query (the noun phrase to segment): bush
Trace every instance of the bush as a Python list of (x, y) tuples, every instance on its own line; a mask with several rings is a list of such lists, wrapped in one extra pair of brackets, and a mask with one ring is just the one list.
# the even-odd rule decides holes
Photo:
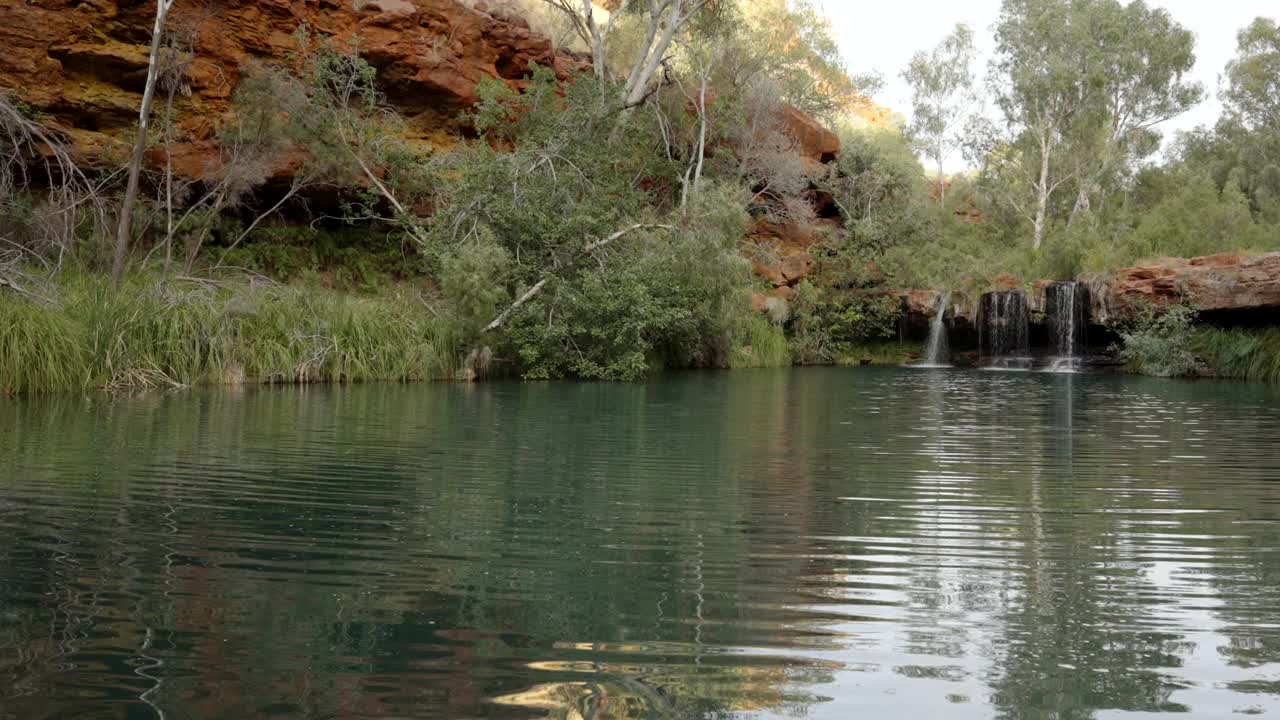
[(892, 337), (901, 310), (896, 297), (876, 296), (820, 288), (804, 280), (797, 288), (790, 328), (792, 356), (797, 363), (804, 365), (833, 363), (851, 355), (857, 346)]
[(1156, 256), (1190, 257), (1246, 249), (1265, 249), (1261, 226), (1253, 222), (1247, 199), (1237, 186), (1229, 182), (1220, 194), (1212, 180), (1204, 173), (1187, 173), (1175, 189), (1143, 214), (1128, 244), (1130, 249), (1125, 260), (1129, 262)]
[[(720, 367), (729, 365), (733, 331), (747, 306), (748, 269), (734, 248), (741, 231), (741, 214), (736, 205), (722, 205), (714, 214), (732, 216), (726, 227), (694, 209), (691, 224), (674, 232), (635, 233), (613, 249), (607, 262), (583, 264), (575, 274), (556, 277), (537, 299), (524, 305), (511, 319), (508, 337), (528, 378), (541, 379), (569, 377), (610, 380), (638, 380), (659, 367)], [(715, 206), (711, 193), (707, 205)]]
[(1134, 372), (1161, 377), (1187, 376), (1197, 371), (1200, 365), (1191, 347), (1196, 313), (1191, 307), (1182, 304), (1163, 306), (1145, 303), (1136, 307), (1131, 318), (1114, 325), (1122, 341), (1113, 350)]

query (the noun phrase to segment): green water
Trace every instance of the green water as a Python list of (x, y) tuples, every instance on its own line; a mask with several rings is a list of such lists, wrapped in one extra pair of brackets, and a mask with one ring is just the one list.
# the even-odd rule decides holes
[(221, 390), (146, 396), (0, 400), (0, 718), (639, 718), (644, 717), (1067, 718), (1280, 716), (1280, 396), (1263, 386), (1111, 377), (915, 370), (817, 369), (684, 374), (642, 385), (518, 384)]

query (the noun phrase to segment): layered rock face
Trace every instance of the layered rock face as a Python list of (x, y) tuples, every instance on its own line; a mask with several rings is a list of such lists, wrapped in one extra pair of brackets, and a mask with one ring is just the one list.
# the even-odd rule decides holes
[[(215, 122), (227, 109), (243, 67), (252, 60), (282, 61), (298, 50), (294, 35), (303, 24), (344, 44), (358, 36), (362, 55), (379, 70), (379, 83), (389, 102), (404, 116), (416, 140), (448, 145), (457, 131), (463, 111), (476, 103), (476, 87), (483, 77), (503, 78), (516, 87), (532, 62), (555, 68), (563, 75), (571, 66), (584, 65), (582, 59), (555, 52), (549, 39), (532, 31), (522, 18), (504, 15), (480, 2), (471, 7), (458, 0), (223, 0), (215, 5), (196, 0), (179, 0), (169, 16), (168, 32), (195, 51), (186, 77), (191, 91), (178, 99), (178, 172), (198, 178), (203, 162), (212, 158)], [(0, 87), (54, 118), (87, 161), (113, 161), (135, 126), (147, 69), (154, 3), (131, 0), (14, 0), (0, 3)]]
[(1203, 312), (1227, 312), (1270, 308), (1276, 312), (1276, 321), (1280, 323), (1280, 253), (1271, 253), (1250, 257), (1233, 254), (1224, 254), (1188, 259), (1169, 258), (1143, 264), (1121, 271), (1108, 284), (1107, 311), (1120, 312), (1135, 301), (1144, 300), (1161, 304), (1185, 302)]

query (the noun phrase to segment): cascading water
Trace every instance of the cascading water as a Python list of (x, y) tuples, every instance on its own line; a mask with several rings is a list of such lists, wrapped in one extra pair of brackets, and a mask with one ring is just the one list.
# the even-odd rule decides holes
[(1078, 282), (1057, 282), (1045, 288), (1045, 306), (1046, 316), (1054, 344), (1055, 355), (1050, 361), (1049, 370), (1055, 372), (1077, 372), (1082, 365), (1085, 335), (1087, 324), (1088, 289)]
[(1025, 292), (1020, 289), (988, 293), (982, 296), (980, 312), (980, 351), (985, 365), (992, 368), (1015, 369), (1030, 369), (1032, 362), (1030, 355), (1028, 306)]
[(937, 303), (938, 309), (932, 322), (928, 340), (925, 367), (945, 367), (949, 365), (950, 357), (945, 318), (947, 307), (947, 297), (945, 293), (939, 295)]

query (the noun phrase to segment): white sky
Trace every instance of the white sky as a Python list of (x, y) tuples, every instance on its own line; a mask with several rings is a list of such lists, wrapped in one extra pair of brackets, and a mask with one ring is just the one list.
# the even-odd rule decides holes
[[(1000, 0), (896, 0), (860, 3), (853, 0), (816, 0), (832, 21), (846, 61), (854, 73), (875, 70), (884, 76), (885, 88), (873, 99), (907, 117), (910, 112), (910, 91), (899, 75), (916, 51), (931, 49), (961, 21), (973, 27), (981, 56), (976, 66), (983, 78), (994, 46), (992, 27), (999, 17)], [(1148, 0), (1149, 5), (1167, 8), (1175, 20), (1195, 33), (1197, 63), (1192, 76), (1204, 84), (1209, 97), (1188, 114), (1170, 121), (1160, 128), (1168, 138), (1177, 130), (1215, 122), (1222, 108), (1217, 98), (1218, 79), (1228, 61), (1235, 56), (1237, 32), (1259, 16), (1280, 18), (1280, 0)], [(957, 151), (948, 164), (960, 169), (964, 162)]]

